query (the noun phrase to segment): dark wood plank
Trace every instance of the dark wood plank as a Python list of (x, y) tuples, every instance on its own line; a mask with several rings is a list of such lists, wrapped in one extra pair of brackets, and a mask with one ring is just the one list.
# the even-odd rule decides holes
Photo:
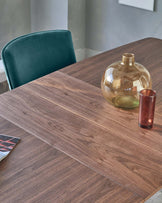
[[(119, 134), (121, 130), (127, 131), (127, 135), (131, 138), (135, 139), (139, 142), (146, 144), (152, 148), (154, 142), (154, 148), (160, 150), (162, 153), (162, 140), (159, 138), (162, 132), (161, 119), (160, 109), (162, 109), (162, 102), (156, 103), (156, 108), (154, 126), (153, 130), (147, 131), (143, 129), (138, 127), (138, 108), (131, 110), (124, 110), (115, 107), (106, 102), (102, 94), (100, 89), (90, 85), (80, 80), (70, 77), (59, 72), (55, 72), (48, 76), (39, 79), (31, 83), (27, 86), (25, 88), (34, 92), (41, 97), (46, 99), (62, 107), (69, 111), (86, 118), (108, 129), (111, 127), (114, 133), (119, 129), (113, 126), (120, 124)], [(152, 135), (156, 135), (156, 139)], [(107, 125), (109, 122), (109, 126)]]
[[(126, 187), (144, 197), (145, 197), (162, 184), (162, 158), (161, 145), (162, 141), (158, 131), (144, 131), (137, 127), (137, 120), (134, 119), (135, 113), (129, 113), (109, 106), (102, 97), (98, 89), (90, 85), (62, 73), (55, 73), (40, 79), (29, 84), (14, 90), (11, 94), (4, 94), (0, 99), (1, 115), (38, 137), (55, 147), (71, 156), (96, 171)], [(128, 120), (131, 120), (134, 132), (123, 124), (125, 120), (128, 124)], [(103, 115), (105, 123), (98, 122)], [(85, 106), (87, 114), (83, 111)], [(54, 80), (49, 78), (54, 76)], [(80, 102), (75, 103), (75, 99)], [(105, 111), (108, 108), (110, 112)], [(77, 95), (75, 98), (73, 94)], [(66, 101), (64, 104), (62, 100)], [(98, 102), (98, 108), (96, 104)]]
[[(134, 53), (135, 55), (135, 61), (140, 63), (144, 65), (149, 71), (151, 74), (152, 79), (153, 83), (153, 87), (157, 92), (158, 97), (157, 98), (157, 103), (161, 101), (162, 95), (162, 90), (161, 85), (162, 85), (161, 81), (162, 75), (162, 40), (154, 38), (147, 38), (143, 40), (142, 40), (122, 46), (112, 50), (93, 57), (87, 59), (68, 67), (61, 70), (60, 71), (68, 74), (72, 76), (80, 79), (100, 88), (100, 84), (102, 75), (107, 66), (116, 61), (120, 61), (123, 53)], [(161, 112), (162, 114), (162, 109)]]
[(7, 158), (0, 162), (0, 202), (76, 202), (114, 202), (114, 199), (119, 202), (138, 202), (142, 199), (140, 197), (124, 189), (120, 186), (116, 184), (86, 167), (64, 154), (17, 127), (0, 117), (0, 132), (3, 134), (7, 134), (13, 136), (17, 136), (21, 138), (21, 141)]
[[(146, 66), (151, 73), (153, 80), (153, 88), (155, 88), (158, 96), (156, 108), (155, 125), (153, 131), (147, 131), (137, 127), (137, 110), (127, 112), (110, 106), (103, 98), (99, 89), (78, 80), (57, 73), (56, 78), (52, 79), (55, 75), (51, 75), (32, 83), (6, 94), (0, 98), (0, 110), (1, 115), (21, 127), (25, 129), (49, 144), (65, 152), (74, 158), (107, 177), (117, 182), (144, 197), (154, 191), (158, 186), (162, 185), (161, 168), (162, 164), (161, 153), (161, 94), (162, 96), (161, 83), (162, 45), (161, 40), (148, 38), (116, 49), (91, 58), (61, 70), (61, 71), (94, 85), (100, 88), (100, 83), (101, 77), (107, 65), (121, 58), (122, 53), (127, 52), (134, 52), (136, 56), (136, 61), (141, 63)], [(101, 199), (104, 200), (104, 195)]]

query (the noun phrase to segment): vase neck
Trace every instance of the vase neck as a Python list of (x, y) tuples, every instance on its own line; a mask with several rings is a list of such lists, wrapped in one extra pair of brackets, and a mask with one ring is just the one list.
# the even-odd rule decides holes
[(134, 54), (130, 53), (124, 53), (122, 56), (122, 63), (121, 61), (122, 65), (129, 66), (133, 66), (134, 64), (134, 59), (135, 61), (134, 57)]

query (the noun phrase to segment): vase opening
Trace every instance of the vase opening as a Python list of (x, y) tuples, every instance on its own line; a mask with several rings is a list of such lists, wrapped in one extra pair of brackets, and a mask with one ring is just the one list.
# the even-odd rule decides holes
[(132, 66), (134, 64), (135, 58), (133, 53), (124, 53), (122, 56), (122, 64), (128, 66)]

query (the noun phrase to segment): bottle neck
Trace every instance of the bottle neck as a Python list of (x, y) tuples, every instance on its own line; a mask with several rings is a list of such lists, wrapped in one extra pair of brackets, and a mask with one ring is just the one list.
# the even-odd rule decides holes
[(122, 56), (122, 60), (121, 64), (125, 66), (133, 66), (134, 64), (135, 59), (134, 58), (134, 54), (130, 53), (124, 53)]

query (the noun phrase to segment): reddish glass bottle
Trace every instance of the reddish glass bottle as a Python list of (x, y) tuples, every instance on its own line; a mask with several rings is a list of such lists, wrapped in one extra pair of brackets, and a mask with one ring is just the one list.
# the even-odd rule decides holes
[(147, 128), (149, 129), (153, 127), (154, 114), (155, 108), (156, 96), (156, 92), (150, 89), (144, 89), (140, 91), (139, 95), (140, 99), (139, 108), (139, 126), (143, 128)]

